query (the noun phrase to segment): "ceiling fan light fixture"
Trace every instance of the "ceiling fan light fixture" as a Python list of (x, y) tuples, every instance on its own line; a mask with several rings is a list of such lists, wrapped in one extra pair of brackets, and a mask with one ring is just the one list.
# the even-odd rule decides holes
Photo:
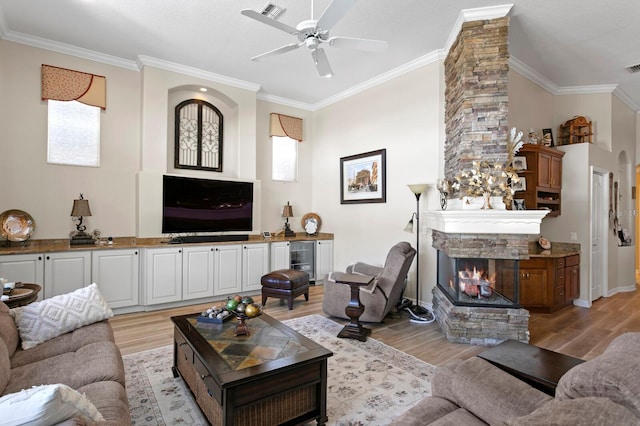
[(268, 4), (264, 6), (263, 10), (260, 13), (265, 16), (275, 20), (276, 19), (283, 13), (286, 9), (280, 7), (272, 3), (268, 3)]

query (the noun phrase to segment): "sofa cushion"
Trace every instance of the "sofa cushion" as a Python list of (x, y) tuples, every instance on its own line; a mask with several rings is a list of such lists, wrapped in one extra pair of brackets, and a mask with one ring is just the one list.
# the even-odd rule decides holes
[(19, 333), (13, 317), (10, 315), (10, 310), (6, 304), (0, 302), (0, 339), (4, 340), (5, 343), (9, 352), (9, 356), (11, 357), (18, 347), (19, 343)]
[(27, 350), (18, 349), (11, 358), (11, 367), (15, 368), (68, 352), (74, 352), (82, 347), (92, 343), (107, 341), (114, 342), (113, 332), (108, 320), (106, 320), (79, 328), (70, 332), (54, 338), (35, 347)]
[(416, 405), (393, 421), (390, 426), (401, 426), (430, 425), (434, 424), (445, 425), (449, 424), (454, 425), (484, 425), (486, 424), (466, 410), (460, 408), (455, 404), (443, 398), (431, 396), (423, 399)]
[(65, 385), (55, 384), (49, 385), (37, 386), (6, 395), (0, 398), (0, 416), (3, 425), (11, 426), (28, 424), (41, 425), (53, 425), (71, 418), (78, 417), (87, 421), (104, 421), (103, 417), (93, 404), (85, 396)]
[(0, 395), (2, 395), (8, 383), (10, 376), (10, 360), (8, 351), (6, 345), (2, 339), (0, 339)]
[(28, 349), (53, 338), (69, 332), (80, 327), (112, 317), (113, 313), (100, 293), (95, 283), (70, 293), (61, 295), (25, 306), (13, 309), (11, 311), (19, 331), (23, 349)]
[(640, 420), (624, 407), (605, 398), (588, 397), (571, 400), (554, 400), (544, 405), (529, 415), (507, 420), (500, 425), (509, 426), (580, 426), (613, 425), (621, 426), (640, 425)]
[(640, 377), (638, 373), (640, 369), (640, 357), (638, 357), (638, 348), (640, 348), (640, 333), (627, 333), (616, 337), (602, 354), (591, 360), (577, 366), (568, 371), (559, 381), (555, 396), (559, 400), (575, 399), (585, 397), (602, 397), (607, 398), (629, 409), (640, 420)]
[(124, 386), (125, 382), (123, 361), (119, 350), (113, 342), (97, 342), (82, 347), (76, 351), (55, 356), (33, 363), (12, 369), (10, 380), (4, 392), (15, 392), (39, 384), (49, 384), (62, 383), (76, 389), (91, 383), (102, 381), (115, 381)]
[(113, 381), (102, 381), (88, 384), (77, 389), (80, 392), (86, 395), (93, 403), (103, 416), (105, 420), (119, 426), (131, 424), (131, 419), (126, 391), (124, 386), (117, 382)]
[(552, 399), (549, 395), (543, 393), (478, 357), (473, 357), (462, 362), (456, 367), (452, 382), (452, 390), (455, 398), (453, 402), (477, 416), (486, 423), (495, 424), (507, 418), (525, 416)]

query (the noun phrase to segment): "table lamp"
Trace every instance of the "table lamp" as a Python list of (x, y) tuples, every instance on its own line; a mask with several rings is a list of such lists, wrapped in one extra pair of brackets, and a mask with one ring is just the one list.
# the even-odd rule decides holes
[(80, 245), (89, 244), (93, 245), (95, 242), (92, 236), (86, 233), (86, 225), (83, 224), (83, 216), (92, 216), (89, 206), (88, 200), (84, 199), (82, 192), (79, 199), (75, 199), (72, 208), (71, 216), (77, 218), (78, 221), (76, 225), (77, 231), (71, 236), (70, 245)]
[(284, 208), (283, 207), (282, 217), (286, 218), (285, 224), (284, 227), (284, 233), (286, 237), (295, 237), (295, 232), (293, 232), (290, 228), (289, 224), (288, 219), (293, 216), (292, 206), (291, 206), (288, 201)]

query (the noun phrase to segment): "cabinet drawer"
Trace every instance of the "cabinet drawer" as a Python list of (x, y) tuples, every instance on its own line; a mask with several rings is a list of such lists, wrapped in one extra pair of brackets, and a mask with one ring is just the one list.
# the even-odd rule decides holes
[(565, 284), (565, 269), (557, 269), (555, 275), (555, 287), (560, 287), (564, 288)]
[(572, 266), (579, 265), (580, 263), (580, 255), (574, 255), (566, 257), (566, 266)]
[(203, 389), (206, 389), (206, 393), (211, 397), (215, 399), (218, 403), (218, 404), (222, 405), (222, 393), (220, 388), (215, 381), (208, 370), (198, 356), (195, 356), (194, 361), (194, 367), (198, 376), (197, 379), (202, 382)]
[(556, 259), (556, 269), (561, 269), (565, 268), (565, 258), (560, 258)]
[(564, 286), (562, 287), (555, 287), (554, 303), (557, 307), (557, 305), (561, 305), (565, 303), (565, 291)]

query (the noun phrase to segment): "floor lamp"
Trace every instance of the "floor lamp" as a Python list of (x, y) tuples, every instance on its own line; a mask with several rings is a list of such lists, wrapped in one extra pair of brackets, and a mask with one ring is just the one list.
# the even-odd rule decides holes
[(420, 259), (419, 255), (420, 249), (420, 225), (419, 220), (420, 216), (419, 211), (420, 198), (422, 194), (427, 188), (429, 184), (412, 184), (407, 185), (414, 194), (416, 198), (416, 211), (404, 230), (408, 232), (413, 232), (415, 226), (416, 231), (416, 301), (414, 306), (407, 308), (412, 318), (410, 319), (412, 322), (423, 323), (429, 323), (434, 320), (433, 315), (426, 309), (419, 305), (419, 289), (420, 285), (419, 276), (419, 265)]

